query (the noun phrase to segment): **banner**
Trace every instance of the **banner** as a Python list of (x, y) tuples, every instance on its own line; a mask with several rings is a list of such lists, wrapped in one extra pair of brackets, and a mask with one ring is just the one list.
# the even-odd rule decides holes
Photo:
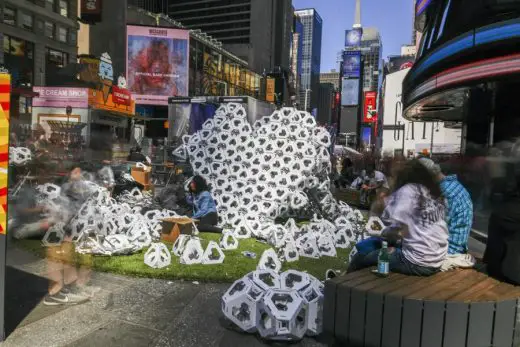
[(275, 82), (276, 82), (274, 78), (267, 78), (266, 85), (266, 101), (274, 103), (275, 101)]
[(360, 78), (361, 68), (361, 51), (343, 51), (343, 76), (341, 77), (348, 78)]
[(342, 106), (357, 106), (359, 103), (359, 79), (349, 79), (345, 78), (342, 80), (341, 103)]
[(121, 101), (117, 96), (115, 99), (112, 92), (106, 92), (102, 90), (89, 89), (88, 101), (90, 106), (95, 109), (110, 111), (116, 113), (123, 114), (129, 116), (135, 116), (135, 102), (131, 99), (129, 106), (127, 102), (122, 103), (118, 102)]
[(81, 13), (80, 17), (82, 21), (89, 23), (94, 23), (101, 22), (102, 18), (102, 0), (81, 0)]
[(363, 122), (366, 123), (370, 123), (374, 122), (377, 117), (377, 111), (376, 107), (377, 103), (377, 92), (371, 91), (367, 92), (365, 92), (364, 97), (364, 105)]
[(11, 78), (9, 74), (0, 71), (0, 234), (6, 234), (7, 228), (7, 209), (8, 187), (8, 170), (9, 148), (9, 114), (11, 90)]
[(161, 105), (168, 105), (168, 97), (175, 96), (188, 96), (189, 39), (189, 31), (185, 30), (157, 27), (132, 26), (127, 27), (127, 75), (128, 88), (138, 104)]
[(39, 96), (32, 99), (32, 105), (35, 107), (41, 107), (64, 108), (68, 106), (75, 108), (88, 109), (88, 89), (86, 88), (51, 87), (33, 87), (33, 91), (39, 94)]
[(345, 31), (345, 47), (358, 47), (361, 45), (362, 33), (363, 33), (361, 28), (356, 28), (354, 29)]

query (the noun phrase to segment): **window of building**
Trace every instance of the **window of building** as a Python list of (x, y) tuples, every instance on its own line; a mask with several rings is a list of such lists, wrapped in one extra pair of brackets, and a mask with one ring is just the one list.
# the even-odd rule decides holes
[(55, 37), (55, 24), (50, 22), (45, 22), (44, 27), (45, 25), (45, 36), (49, 38), (54, 39)]
[(46, 0), (47, 6), (47, 8), (49, 8), (53, 10), (54, 12), (55, 8), (55, 0)]
[(22, 27), (26, 29), (31, 30), (33, 29), (34, 21), (34, 19), (32, 15), (31, 14), (23, 13), (22, 16)]
[(13, 85), (18, 86), (22, 84), (26, 85), (28, 84), (32, 84), (33, 80), (34, 60), (34, 46), (32, 43), (4, 34), (3, 37), (4, 64), (11, 72)]
[(69, 9), (69, 4), (67, 0), (59, 0), (59, 14), (65, 17), (68, 17)]
[(47, 51), (46, 63), (49, 65), (59, 68), (61, 68), (67, 65), (68, 58), (68, 54), (63, 52), (48, 48)]
[(16, 26), (16, 9), (9, 7), (6, 6), (4, 9), (4, 23), (9, 25)]
[(58, 30), (58, 41), (66, 43), (67, 41), (68, 30), (65, 28), (59, 27)]

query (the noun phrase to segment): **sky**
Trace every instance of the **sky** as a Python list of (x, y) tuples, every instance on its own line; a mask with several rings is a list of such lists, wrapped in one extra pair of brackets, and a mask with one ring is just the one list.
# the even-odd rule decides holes
[[(401, 45), (410, 43), (412, 35), (413, 0), (361, 0), (362, 26), (367, 27), (377, 27), (381, 33), (383, 45), (383, 59), (390, 55), (400, 54)], [(326, 72), (337, 67), (337, 54), (344, 46), (344, 31), (352, 28), (354, 19), (355, 0), (293, 0), (294, 9), (315, 8), (322, 18), (323, 22), (322, 54), (321, 61), (321, 72)]]

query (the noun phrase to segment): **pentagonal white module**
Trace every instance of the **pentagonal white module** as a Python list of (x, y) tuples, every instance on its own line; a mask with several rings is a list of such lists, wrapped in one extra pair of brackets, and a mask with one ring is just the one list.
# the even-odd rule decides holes
[(64, 223), (57, 223), (49, 228), (44, 236), (42, 240), (42, 244), (46, 247), (54, 246), (58, 246), (61, 245), (65, 235), (64, 227), (65, 227)]
[(324, 296), (320, 288), (315, 281), (311, 281), (311, 285), (299, 291), (300, 294), (304, 301), (307, 306), (307, 335), (312, 336), (316, 336), (321, 334), (323, 329), (323, 306)]
[(285, 242), (285, 237), (287, 233), (287, 230), (281, 225), (271, 225), (268, 229), (269, 236), (267, 241), (271, 245), (276, 248), (281, 248), (284, 246)]
[(299, 340), (303, 338), (307, 330), (307, 309), (304, 301), (296, 291), (279, 290), (273, 289), (265, 293), (264, 298), (264, 302), (266, 310), (269, 311), (277, 326), (276, 335), (267, 337), (273, 340), (282, 340), (284, 341)]
[(257, 270), (250, 273), (251, 279), (255, 285), (261, 289), (261, 290), (266, 291), (270, 289), (281, 289), (280, 277), (277, 273), (272, 270)]
[(334, 244), (336, 248), (345, 249), (349, 247), (351, 243), (351, 239), (349, 238), (347, 234), (346, 229), (338, 229), (334, 234), (333, 236), (334, 240)]
[(283, 252), (284, 258), (286, 262), (295, 262), (299, 260), (299, 252), (297, 247), (295, 241), (289, 241), (291, 242), (286, 242), (285, 247), (284, 245)]
[(172, 247), (172, 253), (176, 256), (180, 257), (182, 254), (186, 245), (190, 238), (190, 236), (185, 234), (180, 234), (174, 243)]
[(311, 280), (310, 275), (304, 272), (299, 271), (295, 270), (287, 270), (280, 275), (281, 288), (285, 290), (290, 290), (301, 291), (307, 287), (311, 284)]
[(190, 265), (195, 264), (199, 264), (202, 262), (204, 251), (201, 244), (200, 239), (196, 238), (192, 238), (187, 242), (180, 259), (181, 264), (185, 264)]
[(320, 256), (323, 256), (336, 257), (337, 255), (336, 249), (334, 245), (334, 241), (332, 236), (330, 233), (326, 233), (319, 236), (318, 241), (318, 247), (320, 254)]
[(171, 255), (167, 247), (162, 243), (153, 243), (150, 247), (144, 256), (144, 260), (145, 264), (153, 268), (157, 269), (167, 267), (171, 262)]
[(316, 238), (312, 235), (308, 235), (301, 237), (296, 240), (297, 246), (299, 250), (300, 254), (300, 256), (317, 259), (320, 258), (320, 254)]
[(238, 239), (247, 239), (251, 237), (251, 230), (245, 222), (244, 220), (241, 220), (237, 227), (234, 230), (234, 236)]
[(299, 210), (305, 207), (308, 203), (308, 198), (305, 193), (299, 191), (292, 194), (290, 204), (291, 208), (295, 210)]
[(203, 255), (202, 264), (208, 265), (215, 264), (220, 264), (224, 262), (225, 256), (218, 244), (214, 241), (210, 241)]
[(365, 227), (366, 232), (368, 232), (368, 235), (375, 237), (379, 237), (385, 227), (384, 223), (382, 221), (379, 217), (373, 216), (371, 217), (370, 217)]
[(61, 193), (61, 189), (59, 186), (49, 183), (45, 184), (44, 184), (37, 187), (37, 190), (48, 199), (55, 199), (59, 197)]
[(259, 270), (272, 270), (276, 272), (280, 272), (282, 265), (280, 261), (276, 252), (272, 249), (267, 249), (269, 250), (264, 251), (257, 266), (258, 271)]
[(235, 282), (222, 297), (222, 309), (224, 316), (230, 320), (242, 330), (246, 332), (252, 333), (256, 331), (259, 309), (262, 304), (260, 303), (263, 298), (263, 291), (259, 289), (247, 276)]
[(220, 240), (219, 244), (222, 250), (235, 250), (237, 249), (239, 245), (239, 241), (238, 240), (232, 232), (224, 232), (221, 237)]
[(331, 139), (330, 134), (326, 129), (321, 127), (318, 127), (313, 129), (313, 141), (319, 145), (322, 146), (326, 147), (330, 147), (331, 143)]

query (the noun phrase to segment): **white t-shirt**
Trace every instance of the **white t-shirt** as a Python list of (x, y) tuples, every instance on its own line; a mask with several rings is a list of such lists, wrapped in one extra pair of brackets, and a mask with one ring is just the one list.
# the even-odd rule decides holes
[(388, 198), (386, 207), (382, 216), (385, 220), (400, 222), (408, 227), (408, 232), (403, 236), (402, 249), (403, 254), (407, 260), (419, 266), (439, 268), (446, 257), (448, 249), (448, 228), (445, 219), (445, 205), (441, 202), (434, 200), (424, 186), (412, 184), (409, 184), (402, 187)]
[(375, 183), (379, 184), (382, 183), (382, 186), (385, 188), (389, 188), (388, 183), (386, 177), (383, 173), (379, 171), (375, 171), (374, 174), (374, 179)]

